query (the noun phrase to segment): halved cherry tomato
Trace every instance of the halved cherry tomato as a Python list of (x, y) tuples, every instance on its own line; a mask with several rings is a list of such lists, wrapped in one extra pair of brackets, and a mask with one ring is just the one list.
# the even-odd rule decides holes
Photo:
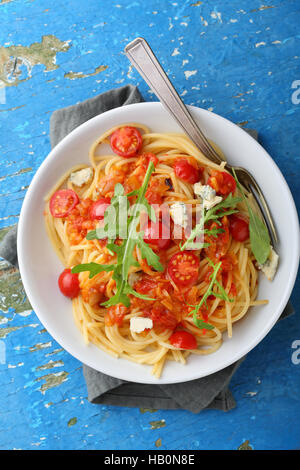
[(200, 262), (197, 256), (189, 251), (183, 251), (174, 254), (171, 258), (168, 264), (167, 272), (170, 277), (178, 286), (187, 287), (193, 285), (197, 281), (199, 272), (199, 266)]
[(170, 336), (169, 340), (172, 345), (177, 348), (184, 349), (196, 349), (197, 347), (197, 341), (194, 335), (188, 332), (183, 330), (180, 330), (175, 332)]
[[(170, 234), (167, 226), (163, 225), (161, 221), (152, 222), (150, 221), (144, 230), (144, 240), (148, 243), (157, 246), (158, 249), (164, 249), (168, 248), (171, 242), (170, 238)], [(166, 236), (168, 238), (162, 238)]]
[(127, 158), (131, 157), (136, 156), (142, 145), (142, 137), (140, 133), (137, 128), (129, 126), (125, 126), (119, 128), (113, 132), (110, 138), (110, 142), (112, 150), (117, 154), (123, 157)]
[(211, 175), (208, 180), (207, 183), (209, 185), (214, 189), (215, 189), (216, 193), (220, 195), (227, 196), (231, 193), (234, 193), (236, 188), (236, 182), (234, 178), (230, 174), (226, 172), (222, 172), (215, 170), (211, 171)]
[(60, 275), (58, 279), (58, 283), (61, 293), (67, 297), (72, 298), (77, 297), (80, 291), (79, 281), (78, 274), (72, 273), (71, 274), (71, 269), (65, 269)]
[(96, 220), (101, 220), (104, 218), (104, 214), (111, 201), (110, 198), (106, 198), (104, 197), (94, 202), (90, 209), (90, 218), (93, 220), (98, 219)]
[(174, 166), (174, 171), (177, 177), (191, 184), (193, 184), (199, 181), (201, 175), (201, 171), (196, 167), (190, 164), (188, 160), (182, 158), (177, 160), (176, 159)]
[(51, 198), (49, 205), (50, 211), (53, 217), (57, 218), (61, 218), (66, 217), (79, 202), (79, 198), (77, 194), (73, 190), (69, 189), (62, 189), (64, 190), (59, 190), (54, 193)]
[(233, 238), (237, 241), (243, 242), (249, 238), (249, 223), (244, 219), (234, 214), (229, 217), (230, 227), (230, 232)]

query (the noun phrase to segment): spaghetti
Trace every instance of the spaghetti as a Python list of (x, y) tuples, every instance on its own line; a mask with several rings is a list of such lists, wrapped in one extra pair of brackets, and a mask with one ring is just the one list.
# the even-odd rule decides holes
[[(117, 254), (108, 247), (106, 239), (85, 237), (101, 224), (114, 193), (116, 185), (122, 185), (130, 203), (134, 203), (136, 192), (142, 187), (147, 169), (152, 161), (153, 167), (145, 195), (149, 204), (168, 207), (190, 208), (191, 228), (195, 227), (195, 216), (197, 208), (206, 201), (208, 205), (207, 213), (216, 215), (204, 227), (204, 245), (192, 251), (182, 250), (193, 232), (183, 233), (180, 239), (174, 238), (174, 229), (184, 225), (183, 211), (170, 219), (171, 235), (166, 239), (155, 236), (147, 226), (144, 232), (144, 240), (159, 259), (162, 266), (160, 272), (152, 267), (137, 244), (132, 254), (136, 262), (129, 267), (128, 283), (138, 296), (129, 293), (130, 306), (119, 303), (108, 306), (103, 305), (116, 295), (116, 282), (112, 271), (102, 271), (90, 278), (88, 270), (72, 275), (78, 277), (78, 287), (71, 297), (75, 322), (87, 343), (92, 343), (113, 356), (152, 366), (152, 373), (159, 378), (166, 362), (172, 360), (185, 364), (190, 353), (202, 355), (211, 354), (220, 348), (225, 332), (231, 338), (233, 324), (245, 316), (251, 306), (263, 304), (268, 301), (257, 300), (258, 274), (249, 239), (247, 208), (242, 198), (229, 210), (214, 203), (239, 194), (233, 179), (224, 169), (225, 164), (217, 165), (208, 160), (185, 135), (172, 133), (153, 133), (144, 125), (131, 123), (109, 129), (94, 142), (89, 151), (90, 165), (77, 165), (64, 174), (46, 197), (45, 217), (47, 232), (57, 254), (68, 272), (75, 266), (93, 263), (103, 266), (116, 264)], [(138, 329), (132, 327), (136, 319), (151, 319), (151, 327)], [(210, 198), (200, 197), (196, 185), (210, 190)], [(157, 223), (162, 219), (163, 211), (158, 209), (156, 216)], [(121, 241), (116, 239), (115, 244), (121, 246)]]

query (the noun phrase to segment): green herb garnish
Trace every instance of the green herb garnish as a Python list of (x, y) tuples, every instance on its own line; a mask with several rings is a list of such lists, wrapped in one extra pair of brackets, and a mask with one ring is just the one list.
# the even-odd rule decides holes
[[(203, 237), (205, 234), (217, 237), (219, 233), (223, 232), (223, 229), (214, 228), (210, 230), (205, 228), (205, 224), (206, 224), (210, 221), (215, 221), (219, 226), (221, 223), (218, 219), (231, 214), (238, 212), (234, 207), (242, 200), (239, 198), (233, 197), (231, 192), (228, 197), (218, 204), (212, 208), (208, 210), (204, 210), (204, 214), (200, 222), (193, 228), (189, 237), (181, 247), (180, 246), (181, 250), (190, 249), (202, 249), (210, 245), (206, 243), (193, 243), (193, 240), (197, 237)], [(222, 209), (226, 209), (228, 208), (233, 208), (226, 211), (217, 212)]]
[(268, 258), (270, 251), (271, 246), (270, 241), (268, 230), (264, 222), (254, 213), (249, 204), (245, 195), (242, 187), (239, 182), (234, 170), (233, 168), (233, 172), (238, 188), (242, 195), (247, 207), (249, 215), (249, 228), (251, 248), (255, 258), (259, 264), (263, 265)]
[[(217, 275), (221, 267), (221, 261), (214, 265), (212, 261), (208, 257), (207, 259), (211, 267), (213, 267), (213, 272), (211, 275), (211, 280), (207, 290), (199, 303), (190, 313), (190, 315), (193, 315), (193, 320), (196, 326), (201, 329), (205, 329), (210, 330), (214, 329), (214, 326), (210, 324), (205, 322), (197, 317), (199, 311), (203, 304), (207, 305), (206, 301), (209, 296), (212, 295), (225, 301), (232, 302), (234, 301), (234, 299), (230, 299), (228, 295), (223, 287), (217, 280)], [(218, 290), (213, 290), (216, 286)]]
[[(151, 220), (155, 222), (155, 214), (153, 209), (148, 202), (145, 196), (151, 175), (155, 168), (153, 162), (150, 162), (142, 185), (140, 189), (130, 193), (125, 196), (123, 187), (120, 183), (115, 186), (114, 196), (111, 201), (111, 204), (105, 212), (104, 217), (104, 226), (88, 233), (87, 240), (108, 238), (107, 248), (118, 256), (116, 264), (107, 265), (103, 265), (95, 263), (89, 263), (75, 266), (71, 271), (75, 273), (86, 271), (90, 271), (90, 278), (103, 271), (113, 271), (112, 279), (115, 280), (117, 289), (116, 294), (107, 301), (102, 304), (107, 307), (121, 303), (127, 307), (130, 305), (130, 294), (142, 299), (149, 300), (156, 300), (136, 292), (128, 283), (128, 276), (130, 267), (141, 267), (133, 255), (134, 249), (136, 246), (140, 249), (142, 258), (146, 260), (149, 266), (153, 267), (157, 271), (163, 271), (164, 269), (160, 262), (159, 257), (143, 239), (144, 235), (143, 231), (137, 232), (137, 228), (140, 222), (140, 216), (142, 212), (146, 212)], [(127, 213), (129, 206), (128, 196), (138, 196), (135, 203), (130, 209), (128, 218)], [(121, 244), (115, 244), (115, 238), (125, 236)], [(126, 217), (122, 211), (126, 207)]]

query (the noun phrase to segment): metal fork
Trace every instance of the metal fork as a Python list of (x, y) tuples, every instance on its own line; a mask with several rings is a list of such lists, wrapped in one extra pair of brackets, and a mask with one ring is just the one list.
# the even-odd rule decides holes
[[(125, 53), (127, 57), (162, 103), (183, 129), (188, 136), (207, 158), (215, 163), (219, 164), (224, 161), (211, 145), (193, 118), (190, 112), (177, 93), (146, 40), (139, 37), (128, 44), (125, 48)], [(274, 247), (278, 240), (274, 222), (266, 201), (263, 194), (253, 176), (245, 169), (241, 167), (234, 167), (226, 162), (225, 168), (230, 172), (234, 170), (239, 181), (247, 191), (251, 192), (260, 209), (268, 230), (273, 247)]]

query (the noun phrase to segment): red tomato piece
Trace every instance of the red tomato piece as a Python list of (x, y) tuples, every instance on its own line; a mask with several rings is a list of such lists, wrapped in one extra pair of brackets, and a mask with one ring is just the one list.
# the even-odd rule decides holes
[(172, 345), (177, 348), (184, 349), (196, 349), (197, 347), (197, 341), (194, 335), (189, 332), (182, 330), (174, 332), (170, 337), (169, 340)]
[(228, 256), (225, 256), (221, 258), (221, 265), (222, 271), (223, 273), (227, 273), (231, 271), (232, 271), (234, 264), (232, 258)]
[(159, 286), (159, 280), (156, 278), (150, 277), (152, 276), (143, 275), (134, 285), (134, 290), (135, 290), (139, 293), (153, 297), (156, 295), (156, 290)]
[(177, 177), (191, 184), (193, 184), (199, 181), (200, 180), (201, 172), (198, 168), (194, 166), (187, 160), (183, 158), (176, 160), (174, 166), (174, 170)]
[(89, 284), (83, 287), (81, 291), (82, 299), (83, 297), (84, 302), (89, 303), (92, 307), (104, 301), (105, 297), (106, 284), (101, 282), (100, 280), (94, 281), (94, 279), (92, 285)]
[(208, 247), (204, 248), (205, 252), (210, 259), (219, 259), (226, 254), (229, 247), (230, 242), (229, 225), (228, 219), (225, 215), (221, 220), (222, 224), (221, 226), (214, 222), (209, 226), (209, 229), (217, 228), (223, 230), (223, 232), (219, 233), (217, 237), (212, 236), (206, 236), (205, 241), (209, 243)]
[(98, 219), (96, 220), (101, 220), (104, 218), (104, 214), (111, 201), (110, 198), (106, 198), (104, 197), (94, 202), (90, 209), (90, 218), (93, 220)]
[[(171, 242), (170, 236), (169, 229), (159, 221), (153, 222), (150, 221), (144, 230), (144, 239), (146, 242), (156, 246), (159, 250), (165, 249), (169, 247)], [(169, 238), (162, 238), (167, 236)], [(162, 232), (164, 227), (164, 233)]]
[(242, 242), (248, 239), (249, 237), (249, 223), (244, 219), (234, 214), (229, 217), (230, 227), (230, 232), (233, 238), (237, 241)]
[(79, 202), (79, 198), (77, 194), (73, 190), (69, 189), (62, 189), (64, 190), (59, 190), (55, 192), (52, 196), (50, 200), (49, 206), (51, 215), (56, 218), (62, 218), (67, 216), (74, 208)]
[(222, 172), (215, 170), (213, 170), (207, 182), (207, 184), (211, 186), (214, 190), (215, 188), (216, 193), (220, 195), (227, 196), (231, 193), (233, 194), (235, 192), (236, 186), (236, 182), (232, 175), (226, 172)]
[(118, 304), (109, 308), (105, 314), (105, 325), (108, 326), (112, 326), (115, 324), (118, 326), (122, 326), (123, 322), (123, 320), (128, 311), (127, 307), (126, 307), (122, 304)]
[(137, 165), (142, 165), (146, 171), (148, 167), (150, 162), (152, 162), (154, 165), (155, 166), (157, 165), (159, 161), (157, 157), (154, 153), (150, 152), (146, 153), (143, 153), (139, 158)]
[(199, 266), (200, 262), (197, 256), (189, 251), (183, 251), (174, 254), (171, 258), (168, 264), (167, 272), (170, 277), (178, 286), (187, 287), (195, 284), (198, 278), (199, 270)]
[(169, 310), (163, 306), (161, 305), (155, 305), (149, 310), (147, 309), (143, 311), (145, 317), (150, 318), (151, 318), (155, 327), (160, 327), (162, 328), (174, 330), (178, 323), (178, 321), (175, 314), (174, 314)]
[(77, 297), (80, 291), (79, 281), (78, 274), (74, 273), (71, 272), (71, 269), (65, 269), (60, 275), (58, 279), (58, 283), (60, 290), (64, 296), (71, 298)]
[(127, 158), (131, 157), (136, 156), (138, 152), (142, 146), (142, 137), (138, 129), (134, 127), (129, 126), (125, 126), (119, 128), (113, 132), (110, 138), (110, 142), (112, 150), (117, 154), (123, 157)]

